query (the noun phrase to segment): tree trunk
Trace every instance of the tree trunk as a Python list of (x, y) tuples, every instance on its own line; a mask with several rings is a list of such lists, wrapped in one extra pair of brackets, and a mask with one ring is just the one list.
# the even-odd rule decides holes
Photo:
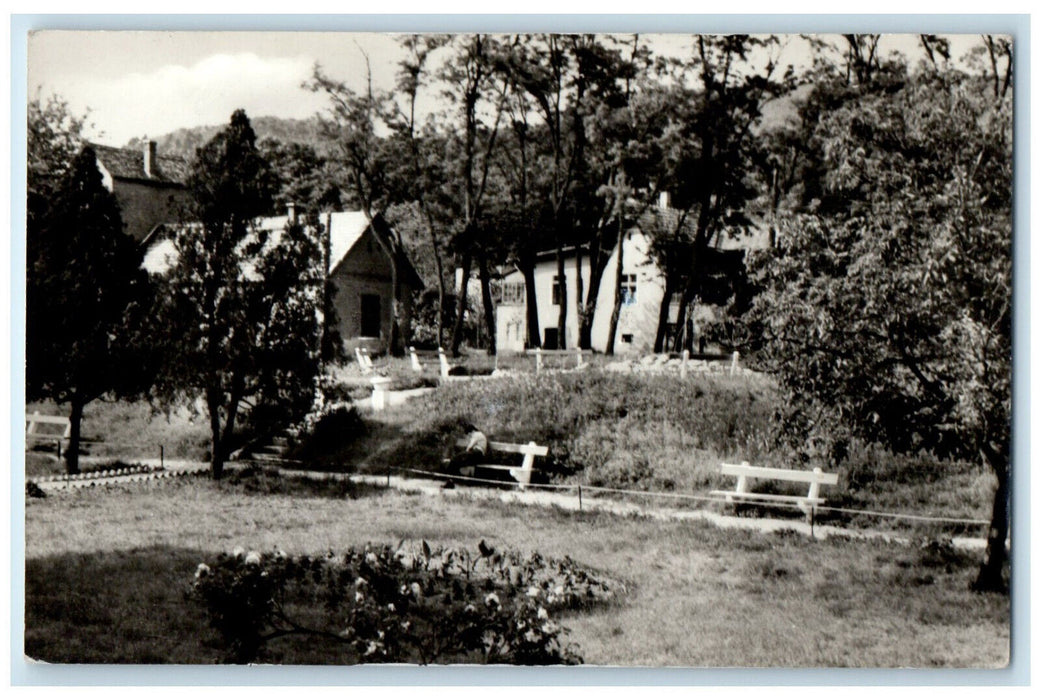
[(210, 421), (211, 437), (211, 477), (215, 480), (222, 478), (224, 465), (222, 433), (220, 422), (220, 403), (215, 391), (207, 390), (207, 407)]
[(78, 397), (74, 396), (70, 402), (71, 406), (70, 417), (70, 435), (69, 442), (66, 453), (66, 469), (68, 474), (72, 475), (80, 473), (79, 464), (79, 460), (81, 437), (81, 428), (83, 412), (85, 402)]
[(616, 276), (614, 288), (614, 299), (611, 316), (605, 354), (610, 355), (614, 355), (615, 341), (620, 315), (621, 304), (622, 300), (621, 296), (624, 245), (623, 247), (624, 235), (621, 228), (621, 220), (620, 218), (618, 240), (616, 246)]
[(603, 255), (601, 242), (606, 226), (602, 226), (598, 231), (590, 251), (590, 273), (589, 286), (584, 303), (580, 298), (579, 303), (579, 347), (583, 349), (592, 349), (591, 337), (601, 282), (608, 260), (608, 256)]
[(492, 356), (496, 355), (497, 344), (496, 339), (496, 330), (494, 308), (490, 284), (490, 277), (486, 257), (482, 253), (478, 260), (478, 264), (485, 325), (489, 336), (487, 354)]
[(991, 523), (988, 534), (985, 559), (972, 586), (973, 590), (981, 592), (1007, 592), (1007, 585), (1003, 571), (1007, 559), (1006, 542), (1009, 532), (1009, 469), (1007, 456), (988, 446), (983, 451), (985, 460), (995, 473), (998, 482), (994, 497)]
[(443, 325), (444, 305), (446, 297), (446, 288), (444, 277), (443, 263), (440, 250), (438, 244), (432, 219), (429, 215), (427, 218), (427, 226), (433, 252), (436, 270), (438, 279), (438, 308), (436, 322), (437, 347), (443, 347), (444, 343), (444, 330)]
[(567, 298), (567, 292), (566, 275), (562, 245), (558, 244), (556, 253), (557, 261), (558, 291), (559, 305), (557, 331), (557, 349), (566, 349), (566, 338)]
[(470, 253), (468, 252), (464, 254), (462, 262), (462, 272), (456, 305), (456, 315), (453, 326), (451, 347), (450, 349), (453, 357), (459, 357), (459, 348), (461, 344), (462, 338), (463, 323), (467, 305), (467, 295), (468, 283), (472, 261)]
[(688, 287), (682, 292), (679, 311), (675, 333), (673, 339), (673, 347), (677, 349), (688, 349), (692, 354), (694, 353), (693, 340), (693, 335), (687, 332), (688, 328), (691, 324), (691, 313), (694, 294), (692, 290)]
[(521, 270), (524, 280), (525, 289), (527, 338), (527, 348), (532, 349), (542, 347), (537, 298), (535, 286), (534, 259), (521, 261)]
[(663, 296), (659, 310), (657, 327), (654, 345), (654, 353), (663, 353), (667, 332), (668, 320), (671, 302), (675, 292), (674, 287), (673, 276), (667, 269), (665, 272), (665, 284)]
[[(575, 252), (575, 267), (576, 289), (576, 315), (580, 315), (582, 303), (584, 295), (584, 280), (582, 272), (582, 267), (583, 251), (581, 245), (576, 245)], [(581, 341), (581, 332), (579, 328), (577, 347), (581, 349), (588, 349), (588, 346), (583, 348)]]

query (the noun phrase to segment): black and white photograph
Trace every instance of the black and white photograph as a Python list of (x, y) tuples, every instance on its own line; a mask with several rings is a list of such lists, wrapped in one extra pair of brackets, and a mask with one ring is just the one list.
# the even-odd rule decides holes
[(11, 470), (24, 466), (24, 658), (28, 665), (535, 667), (575, 666), (653, 669), (1007, 669), (1012, 653), (1013, 508), (1013, 157), (1020, 43), (1009, 33), (792, 33), (197, 31), (44, 29), (27, 33), (26, 71), (25, 157), (24, 285), (24, 398), (12, 411), (24, 411), (24, 463)]

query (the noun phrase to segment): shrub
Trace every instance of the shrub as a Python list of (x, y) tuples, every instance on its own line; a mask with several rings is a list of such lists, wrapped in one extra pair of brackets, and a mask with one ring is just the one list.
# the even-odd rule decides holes
[(582, 662), (576, 650), (563, 640), (567, 630), (551, 620), (550, 613), (565, 609), (577, 609), (613, 600), (625, 588), (578, 567), (570, 560), (548, 560), (535, 553), (526, 559), (515, 553), (498, 553), (482, 541), (477, 555), (458, 549), (396, 546), (352, 548), (343, 555), (289, 557), (282, 552), (265, 553), (237, 551), (220, 555), (212, 565), (201, 563), (197, 569), (191, 595), (205, 606), (212, 624), (226, 642), (231, 662), (248, 663), (258, 659), (268, 641), (289, 635), (314, 638), (341, 646), (344, 662), (571, 664)]
[(287, 452), (285, 456), (290, 459), (315, 463), (329, 463), (339, 461), (339, 454), (349, 447), (353, 441), (365, 434), (366, 427), (357, 410), (353, 405), (335, 407), (328, 412), (306, 420), (301, 431), (297, 436), (295, 443)]

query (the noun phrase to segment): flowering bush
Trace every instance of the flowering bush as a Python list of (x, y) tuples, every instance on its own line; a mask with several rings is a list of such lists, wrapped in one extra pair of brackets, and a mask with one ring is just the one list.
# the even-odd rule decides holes
[[(571, 559), (549, 560), (537, 554), (498, 553), (482, 541), (477, 554), (450, 548), (432, 549), (426, 542), (413, 546), (352, 548), (342, 555), (290, 557), (279, 551), (268, 553), (237, 551), (220, 555), (212, 565), (201, 563), (197, 569), (192, 593), (208, 610), (212, 626), (220, 632), (235, 663), (256, 661), (268, 640), (291, 635), (308, 636), (343, 645), (345, 663), (365, 662), (573, 664), (582, 662), (576, 650), (562, 639), (567, 631), (551, 618), (551, 613), (614, 601), (624, 587), (580, 568)], [(324, 606), (320, 616), (313, 615), (318, 604)]]

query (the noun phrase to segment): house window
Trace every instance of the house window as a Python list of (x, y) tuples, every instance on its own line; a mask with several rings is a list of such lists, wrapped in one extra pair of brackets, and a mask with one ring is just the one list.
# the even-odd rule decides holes
[(523, 282), (517, 283), (503, 283), (501, 290), (501, 296), (500, 303), (506, 305), (522, 305), (524, 302), (524, 291), (525, 287)]
[(631, 344), (633, 341), (633, 334), (623, 334), (622, 337), (622, 342), (624, 343)]
[(545, 328), (544, 330), (543, 347), (549, 349), (558, 348), (558, 328)]
[(361, 322), (360, 335), (363, 337), (379, 338), (381, 327), (381, 307), (379, 294), (362, 294), (360, 300)]
[(623, 274), (621, 281), (621, 295), (622, 305), (631, 305), (636, 303), (637, 277), (635, 274)]
[[(560, 301), (560, 277), (556, 275), (553, 277), (552, 296), (552, 305), (559, 306), (561, 302)], [(566, 283), (566, 276), (565, 278), (565, 285)]]

